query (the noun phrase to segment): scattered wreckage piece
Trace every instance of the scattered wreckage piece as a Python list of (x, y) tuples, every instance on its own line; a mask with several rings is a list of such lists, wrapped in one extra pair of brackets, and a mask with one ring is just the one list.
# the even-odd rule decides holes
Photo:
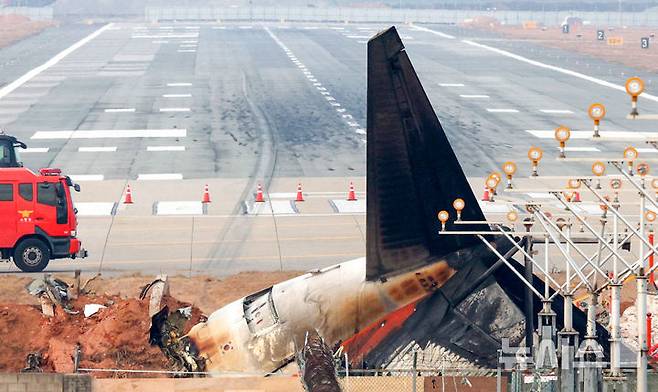
[(98, 312), (102, 309), (106, 309), (108, 307), (100, 304), (86, 304), (84, 307), (83, 311), (85, 318), (86, 318), (90, 317)]
[(162, 297), (170, 295), (168, 277), (165, 273), (157, 276), (155, 280), (143, 287), (140, 293), (139, 299), (144, 300), (149, 292), (151, 292), (149, 304), (149, 317), (152, 317), (161, 311)]
[(26, 363), (26, 367), (20, 371), (23, 373), (39, 373), (43, 372), (42, 367), (41, 369), (42, 358), (41, 354), (37, 352), (27, 354)]
[[(160, 311), (153, 315), (150, 329), (149, 340), (149, 344), (159, 346), (162, 351), (173, 364), (174, 370), (182, 372), (176, 376), (183, 377), (195, 376), (197, 372), (205, 372), (205, 360), (200, 356), (187, 337), (183, 334), (185, 324), (192, 316), (192, 306), (180, 308), (169, 314), (169, 307), (165, 305)], [(194, 372), (192, 374), (185, 372)]]
[(314, 330), (307, 332), (302, 349), (298, 351), (297, 361), (300, 371), (302, 384), (307, 392), (341, 392), (342, 390), (337, 379), (335, 364), (331, 351), (317, 331)]
[(39, 298), (42, 308), (43, 314), (49, 317), (54, 317), (54, 307), (59, 305), (65, 312), (74, 315), (79, 313), (72, 310), (72, 307), (70, 303), (71, 297), (68, 291), (69, 285), (60, 279), (54, 278), (49, 274), (44, 274), (43, 278), (38, 278), (32, 281), (26, 288), (29, 294), (33, 295)]

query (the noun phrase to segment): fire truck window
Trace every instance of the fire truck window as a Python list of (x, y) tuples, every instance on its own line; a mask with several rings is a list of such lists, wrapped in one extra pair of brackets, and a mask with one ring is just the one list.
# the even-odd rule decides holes
[(57, 195), (55, 187), (56, 184), (52, 183), (39, 183), (37, 193), (37, 201), (38, 203), (50, 206), (57, 206)]
[(0, 201), (13, 201), (13, 188), (12, 184), (0, 184)]
[(19, 184), (19, 193), (22, 198), (27, 201), (32, 201), (33, 199), (33, 187), (31, 183), (25, 183), (23, 184)]
[(7, 167), (11, 162), (11, 157), (9, 149), (7, 146), (0, 146), (0, 165), (4, 167)]

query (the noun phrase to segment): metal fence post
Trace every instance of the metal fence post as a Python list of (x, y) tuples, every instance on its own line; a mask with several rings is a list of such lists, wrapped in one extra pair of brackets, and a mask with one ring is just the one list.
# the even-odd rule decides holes
[(417, 379), (417, 352), (418, 351), (414, 350), (413, 355), (413, 366), (412, 385), (412, 392), (416, 392), (417, 391), (417, 387), (416, 383)]

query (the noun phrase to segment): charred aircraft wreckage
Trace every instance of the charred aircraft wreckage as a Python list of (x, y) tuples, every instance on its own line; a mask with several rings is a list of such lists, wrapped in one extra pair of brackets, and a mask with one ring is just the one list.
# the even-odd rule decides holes
[[(412, 349), (440, 351), (442, 357), (465, 368), (495, 368), (503, 338), (508, 338), (511, 346), (523, 344), (527, 334), (525, 316), (535, 319), (543, 304), (527, 299), (524, 285), (484, 243), (474, 236), (437, 235), (442, 226), (436, 217), (438, 211), (449, 208), (455, 198), (462, 198), (466, 203), (461, 215), (464, 221), (484, 221), (485, 217), (415, 72), (396, 29), (392, 27), (372, 38), (368, 43), (367, 110), (367, 256), (302, 275), (236, 301), (212, 313), (206, 321), (193, 327), (177, 346), (175, 357), (189, 370), (203, 370), (213, 373), (235, 372), (272, 373), (292, 362), (301, 354), (309, 333), (317, 333), (332, 350), (348, 353), (351, 368), (388, 368)], [(487, 241), (524, 275), (523, 264), (512, 260), (516, 249), (509, 241), (488, 236)], [(449, 224), (447, 230), (490, 231), (487, 225)], [(576, 331), (584, 337), (586, 316), (575, 308), (573, 318)], [(563, 298), (558, 295), (551, 305), (562, 321)], [(609, 333), (598, 325), (598, 338), (606, 342)], [(535, 276), (533, 284), (542, 291), (543, 281)]]

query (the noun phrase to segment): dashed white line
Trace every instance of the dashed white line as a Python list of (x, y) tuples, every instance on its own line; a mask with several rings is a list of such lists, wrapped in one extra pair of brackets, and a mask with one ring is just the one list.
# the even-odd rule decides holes
[(134, 108), (108, 108), (110, 109), (105, 109), (104, 112), (109, 113), (133, 113), (137, 110)]
[(167, 87), (185, 87), (192, 86), (192, 83), (169, 83), (168, 82)]
[(486, 110), (491, 113), (516, 113), (520, 112), (516, 109), (502, 108), (487, 108)]
[(185, 151), (186, 147), (184, 146), (147, 146), (147, 151), (152, 152), (177, 151)]
[(461, 94), (459, 95), (461, 98), (472, 99), (486, 99), (490, 98), (490, 96), (481, 94)]
[(151, 42), (154, 44), (167, 44), (170, 42), (166, 40), (155, 40)]
[(176, 52), (181, 53), (196, 53), (196, 50), (192, 50), (182, 49), (183, 50), (179, 50)]
[(192, 110), (189, 108), (160, 108), (159, 111), (162, 112), (189, 112)]
[(118, 147), (114, 146), (109, 146), (107, 147), (79, 147), (78, 150), (80, 152), (116, 152)]
[(464, 87), (465, 85), (461, 83), (439, 83), (439, 86), (444, 87)]
[[(572, 146), (570, 147), (568, 146), (563, 149), (567, 152), (600, 152), (599, 148), (593, 147), (580, 147)], [(556, 147), (557, 150), (560, 147)]]
[(540, 112), (548, 114), (573, 114), (573, 111), (569, 110), (559, 109), (541, 109)]
[(21, 155), (22, 154), (29, 153), (45, 153), (49, 151), (49, 148), (33, 147), (32, 148), (28, 148), (20, 150)]
[(156, 174), (138, 174), (137, 180), (182, 180), (184, 176), (180, 173), (158, 173)]
[(91, 139), (114, 138), (145, 138), (176, 137), (178, 138), (187, 136), (187, 129), (139, 129), (135, 130), (89, 130), (45, 131), (36, 131), (30, 139), (37, 140), (64, 139)]
[(104, 175), (100, 174), (96, 174), (98, 175), (70, 175), (71, 179), (75, 182), (84, 182), (99, 181), (103, 181), (104, 179)]
[[(658, 132), (641, 132), (619, 131), (601, 131), (600, 135), (602, 139), (610, 139), (631, 140), (658, 139)], [(540, 139), (554, 139), (555, 130), (526, 130), (526, 132)], [(593, 131), (571, 131), (570, 139), (592, 139)]]
[(190, 94), (163, 94), (162, 97), (165, 98), (188, 98), (193, 96)]
[(454, 39), (457, 37), (448, 34), (437, 31), (422, 27), (414, 25), (412, 25), (411, 29), (414, 30), (427, 32), (445, 38), (450, 39)]

